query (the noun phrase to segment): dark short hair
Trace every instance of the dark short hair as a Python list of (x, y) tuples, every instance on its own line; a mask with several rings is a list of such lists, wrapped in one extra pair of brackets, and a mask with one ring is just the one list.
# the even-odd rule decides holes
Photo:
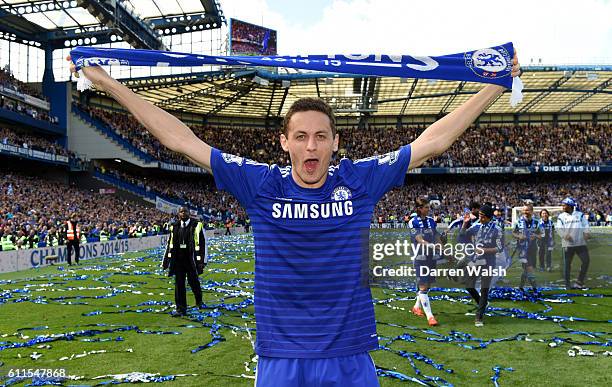
[(424, 206), (429, 205), (429, 201), (427, 199), (423, 198), (417, 198), (415, 201), (415, 207), (419, 208)]
[(480, 205), (478, 202), (472, 201), (471, 203), (470, 201), (469, 208), (472, 209), (480, 209), (481, 206)]
[(323, 100), (319, 98), (305, 97), (307, 98), (300, 98), (293, 103), (285, 115), (283, 122), (283, 132), (287, 137), (288, 133), (288, 125), (292, 116), (296, 113), (300, 112), (313, 111), (320, 112), (328, 116), (332, 133), (332, 137), (336, 135), (336, 120), (332, 108)]
[(480, 213), (481, 213), (488, 218), (492, 218), (494, 214), (494, 210), (491, 205), (486, 204), (481, 207), (480, 208)]
[(426, 206), (429, 206), (429, 202), (427, 199), (423, 198), (417, 198), (415, 201), (415, 210), (418, 214), (418, 210)]

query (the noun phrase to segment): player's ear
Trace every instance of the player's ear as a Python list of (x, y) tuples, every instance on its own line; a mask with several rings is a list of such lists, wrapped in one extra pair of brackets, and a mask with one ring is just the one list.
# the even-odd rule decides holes
[(336, 134), (333, 141), (333, 152), (337, 152), (339, 147), (339, 136), (340, 135)]
[(290, 151), (289, 150), (287, 142), (288, 142), (287, 137), (286, 138), (285, 134), (281, 134), (280, 137), (280, 141), (282, 149), (286, 152)]

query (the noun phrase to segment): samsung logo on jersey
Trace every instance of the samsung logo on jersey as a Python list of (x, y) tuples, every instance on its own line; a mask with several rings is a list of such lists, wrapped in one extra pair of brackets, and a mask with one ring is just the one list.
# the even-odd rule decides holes
[(347, 216), (353, 215), (353, 206), (352, 201), (347, 200), (342, 202), (322, 203), (273, 203), (272, 208), (272, 216), (276, 219), (314, 219)]

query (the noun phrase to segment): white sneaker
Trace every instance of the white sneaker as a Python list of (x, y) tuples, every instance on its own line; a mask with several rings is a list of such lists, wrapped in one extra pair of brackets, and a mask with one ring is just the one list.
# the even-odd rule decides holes
[(484, 324), (483, 321), (479, 320), (476, 320), (475, 323), (475, 327), (483, 327)]

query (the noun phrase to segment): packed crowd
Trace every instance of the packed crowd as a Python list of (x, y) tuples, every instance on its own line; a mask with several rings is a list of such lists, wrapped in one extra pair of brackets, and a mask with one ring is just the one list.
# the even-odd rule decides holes
[[(10, 93), (4, 96), (0, 94), (0, 109), (4, 109), (30, 116), (35, 119), (46, 121), (56, 124), (58, 123), (57, 117), (50, 115), (48, 111), (25, 103), (8, 96), (15, 97)], [(42, 100), (48, 100), (39, 91), (25, 83), (18, 80), (6, 69), (0, 69), (0, 88), (5, 89), (9, 89), (13, 92), (21, 93), (26, 95), (35, 97)]]
[(11, 239), (15, 246), (20, 246), (31, 238), (36, 241), (36, 245), (26, 247), (35, 247), (39, 244), (65, 242), (65, 222), (72, 213), (76, 213), (80, 223), (82, 234), (87, 237), (99, 238), (101, 232), (113, 238), (123, 238), (153, 234), (162, 232), (169, 217), (153, 208), (122, 200), (112, 195), (105, 195), (77, 188), (76, 186), (38, 176), (30, 176), (10, 170), (2, 170), (3, 178), (0, 184), (0, 240)]
[(178, 154), (170, 151), (159, 143), (159, 141), (149, 134), (139, 122), (135, 120), (133, 116), (126, 114), (93, 107), (87, 107), (79, 104), (77, 108), (88, 114), (93, 118), (105, 124), (112, 130), (137, 149), (157, 159), (171, 163), (178, 164), (187, 164), (187, 161)]
[(536, 206), (560, 206), (561, 200), (568, 196), (574, 197), (578, 202), (580, 211), (586, 214), (590, 222), (602, 225), (612, 225), (612, 203), (610, 199), (612, 192), (612, 182), (604, 177), (593, 178), (541, 177), (497, 177), (488, 174), (486, 179), (481, 176), (447, 176), (435, 179), (414, 179), (408, 174), (405, 186), (390, 191), (376, 206), (374, 222), (381, 216), (384, 222), (394, 221), (403, 221), (404, 217), (414, 211), (413, 204), (418, 197), (428, 198), (433, 204), (431, 214), (447, 223), (460, 216), (472, 200), (481, 203), (490, 202), (504, 212), (523, 205), (530, 201)]
[(11, 145), (23, 148), (36, 150), (53, 154), (75, 158), (76, 155), (62, 146), (44, 137), (33, 134), (0, 127), (0, 143), (7, 145)]
[(144, 189), (148, 192), (152, 192), (163, 198), (168, 198), (174, 201), (199, 210), (206, 216), (221, 221), (230, 218), (235, 220), (244, 219), (245, 212), (234, 197), (224, 192), (217, 191), (215, 187), (214, 182), (209, 175), (196, 178), (173, 177), (169, 176), (163, 177), (144, 177), (122, 171), (100, 167), (98, 170), (102, 173), (108, 174), (128, 183)]
[(49, 122), (55, 124), (59, 122), (58, 118), (54, 116), (50, 116), (48, 112), (44, 110), (9, 98), (0, 95), (0, 109), (4, 109), (12, 111), (21, 114), (27, 115), (35, 119)]
[(11, 72), (6, 68), (0, 68), (0, 86), (14, 90), (14, 91), (29, 95), (43, 100), (47, 99), (39, 91), (25, 83), (15, 78)]
[[(153, 208), (122, 200), (115, 196), (80, 189), (64, 182), (26, 175), (9, 170), (1, 170), (5, 177), (0, 184), (0, 241), (7, 237), (12, 238), (16, 245), (25, 244), (31, 239), (43, 245), (55, 237), (61, 243), (65, 241), (65, 222), (71, 213), (77, 213), (83, 234), (87, 239), (99, 240), (102, 233), (111, 239), (143, 236), (167, 232), (170, 216)], [(585, 213), (591, 223), (598, 225), (612, 225), (612, 203), (609, 199), (612, 193), (612, 183), (605, 176), (593, 177), (558, 177), (538, 178), (496, 177), (490, 174), (488, 179), (477, 176), (449, 176), (430, 178), (408, 175), (405, 185), (386, 194), (376, 206), (372, 222), (401, 223), (414, 211), (413, 204), (417, 197), (428, 198), (432, 206), (431, 214), (439, 222), (447, 223), (459, 217), (471, 201), (492, 203), (509, 217), (510, 210), (531, 201), (537, 206), (558, 206), (563, 197), (572, 196), (577, 200), (581, 211)], [(210, 217), (214, 227), (222, 227), (228, 220), (238, 224), (244, 223), (246, 217), (245, 212), (230, 194), (216, 190), (211, 176), (198, 177), (144, 178), (128, 172), (101, 168), (102, 172), (160, 195), (202, 210), (206, 218)]]
[[(448, 150), (441, 155), (427, 162), (424, 166), (431, 167), (559, 165), (602, 164), (612, 161), (612, 129), (608, 123), (595, 125), (587, 124), (560, 125), (556, 127), (542, 125), (500, 126), (481, 126), (471, 128)], [(285, 165), (289, 163), (289, 157), (280, 147), (278, 133), (273, 130), (257, 127), (225, 127), (193, 126), (193, 130), (202, 140), (226, 152), (273, 164)], [(356, 159), (389, 152), (415, 139), (425, 127), (372, 127), (368, 129), (339, 128), (340, 150), (335, 158), (347, 157)], [(189, 164), (184, 157), (168, 150), (149, 134), (132, 116), (91, 107), (80, 107), (89, 114), (105, 123), (137, 148), (157, 159), (176, 164)]]
[[(389, 191), (377, 205), (373, 219), (376, 223), (381, 216), (384, 222), (401, 221), (413, 211), (413, 203), (419, 197), (428, 198), (434, 205), (432, 211), (439, 221), (448, 223), (462, 214), (465, 207), (473, 200), (481, 203), (490, 202), (502, 210), (520, 206), (529, 201), (533, 202), (535, 206), (558, 206), (563, 198), (571, 196), (577, 199), (581, 209), (589, 218), (590, 222), (604, 224), (609, 221), (612, 226), (612, 203), (609, 199), (612, 194), (612, 183), (604, 177), (598, 178), (536, 177), (497, 177), (488, 174), (486, 179), (481, 176), (447, 176), (436, 178), (415, 177), (408, 175), (405, 186)], [(194, 178), (146, 178), (114, 170), (103, 170), (119, 179), (197, 208), (204, 208), (207, 215), (220, 219), (230, 217), (234, 219), (244, 219), (245, 213), (233, 196), (215, 189), (214, 182), (210, 176)]]
[[(435, 167), (465, 167), (556, 165), (600, 164), (612, 161), (612, 129), (609, 124), (592, 125), (588, 124), (573, 124), (554, 127), (542, 125), (500, 126), (485, 126), (473, 127), (466, 131), (453, 146), (441, 155), (428, 161), (424, 166)], [(340, 130), (340, 147), (346, 150), (343, 155), (355, 159), (388, 152), (416, 138), (426, 128), (390, 128), (371, 128), (367, 130), (361, 130), (354, 128)]]

